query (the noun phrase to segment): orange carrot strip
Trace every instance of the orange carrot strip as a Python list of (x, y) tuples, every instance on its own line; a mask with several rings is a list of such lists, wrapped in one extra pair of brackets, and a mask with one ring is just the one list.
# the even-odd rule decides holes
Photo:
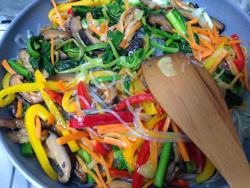
[(63, 81), (61, 79), (60, 81), (55, 84), (59, 87), (58, 88), (63, 92), (64, 95), (67, 91), (67, 89)]
[(81, 139), (85, 144), (86, 145), (92, 150), (94, 149), (94, 145), (92, 141), (88, 138), (86, 137), (82, 137)]
[(127, 23), (124, 27), (124, 30), (127, 28), (128, 24)]
[(2, 66), (11, 74), (14, 75), (12, 74), (16, 74), (16, 73), (11, 67), (8, 63), (7, 60), (4, 59), (2, 62)]
[(128, 41), (130, 36), (137, 30), (142, 26), (141, 21), (137, 22), (137, 23), (134, 28), (130, 31), (126, 38), (126, 39), (123, 40), (126, 42)]
[(126, 10), (129, 10), (130, 6), (129, 4), (129, 0), (125, 0), (125, 6)]
[(102, 155), (99, 154), (100, 159), (104, 165), (103, 165), (105, 170), (108, 182), (108, 184), (111, 184), (111, 179), (110, 175), (109, 170), (105, 161)]
[(89, 28), (101, 38), (102, 37), (102, 33), (93, 25), (90, 25)]
[(213, 32), (216, 39), (218, 43), (216, 44), (219, 45), (220, 45), (221, 42), (220, 39), (219, 33), (218, 33), (216, 25), (214, 23), (213, 28)]
[(206, 47), (213, 52), (215, 51), (215, 47), (212, 45), (214, 44), (212, 44), (208, 41), (206, 39), (200, 38), (200, 42)]
[(191, 45), (192, 43), (192, 41), (185, 35), (181, 32), (174, 29), (171, 30), (171, 31), (180, 35)]
[(126, 45), (122, 48), (127, 49), (130, 44), (129, 43), (125, 44)]
[(163, 132), (167, 132), (170, 126), (171, 120), (171, 119), (168, 115), (164, 123), (164, 125), (162, 130)]
[(39, 116), (35, 116), (36, 128), (36, 138), (40, 139), (41, 137), (41, 122)]
[(191, 25), (189, 24), (187, 25), (188, 37), (192, 43), (196, 43), (193, 32), (192, 31)]
[(55, 21), (55, 18), (52, 17), (51, 20), (53, 26), (57, 28), (58, 28), (58, 26)]
[(193, 33), (194, 33), (198, 34), (198, 30), (194, 28), (192, 28)]
[(55, 10), (60, 23), (60, 27), (61, 26), (63, 31), (66, 31), (65, 24), (65, 23), (62, 18), (59, 11), (55, 2), (55, 0), (51, 0), (51, 2)]
[(89, 134), (85, 131), (79, 131), (68, 135), (57, 138), (56, 142), (58, 145), (62, 145), (67, 143), (71, 141), (80, 139), (80, 138), (89, 136)]
[(78, 107), (75, 101), (72, 105), (72, 107), (76, 110), (78, 118), (79, 117), (83, 114), (78, 110)]
[(93, 18), (92, 14), (93, 13), (89, 12), (88, 11), (87, 16), (89, 20), (90, 24), (92, 24)]
[(201, 56), (202, 59), (207, 57), (211, 55), (212, 55), (213, 52), (210, 50), (207, 51), (202, 53)]
[(206, 24), (206, 26), (209, 37), (211, 40), (213, 44), (218, 44), (218, 42), (210, 29), (208, 25), (208, 21)]
[(190, 45), (191, 48), (197, 51), (205, 52), (208, 51), (207, 49), (199, 45), (194, 42)]
[(57, 124), (55, 125), (58, 135), (62, 136), (62, 133), (60, 132), (65, 131), (65, 129), (59, 125)]
[(47, 122), (47, 124), (51, 125), (49, 124), (54, 124), (55, 122), (53, 117), (53, 113), (52, 115), (51, 111)]
[(246, 86), (246, 87), (248, 90), (249, 92), (250, 90), (248, 79), (248, 70), (247, 65), (245, 62), (244, 71), (244, 78)]
[(229, 41), (229, 38), (225, 36), (221, 37), (220, 36), (220, 41), (223, 42), (224, 40), (225, 43)]
[(154, 179), (151, 179), (147, 181), (148, 182), (144, 184), (142, 188), (148, 188), (150, 185), (154, 183)]
[(101, 54), (99, 54), (98, 57), (99, 58), (103, 57), (101, 56), (105, 54), (103, 53)]
[(186, 25), (190, 25), (188, 24), (193, 25), (194, 25), (198, 23), (199, 22), (199, 18), (196, 18), (194, 19), (187, 22), (186, 21)]
[(98, 155), (93, 151), (83, 144), (78, 141), (76, 141), (78, 145), (88, 153), (101, 164), (104, 165), (102, 161)]
[(243, 42), (242, 40), (232, 40), (227, 42), (232, 45), (233, 44), (235, 44)]
[(105, 29), (104, 33), (108, 34), (108, 29), (109, 21), (107, 20), (105, 20)]
[(209, 36), (207, 31), (204, 30), (200, 28), (197, 28), (198, 33), (202, 34), (208, 37)]
[(21, 118), (22, 117), (23, 109), (23, 103), (19, 100), (18, 99), (17, 109), (16, 118)]
[(116, 123), (118, 124), (110, 124), (98, 126), (98, 129), (101, 130), (108, 129), (116, 127), (123, 127), (125, 126), (121, 123)]
[(104, 143), (109, 144), (111, 144), (117, 146), (121, 148), (130, 148), (134, 145), (132, 143), (128, 145), (128, 143), (127, 143), (122, 139), (117, 139), (108, 137), (104, 137)]
[(55, 65), (54, 62), (54, 40), (52, 34), (51, 37), (51, 62), (53, 66)]
[(100, 24), (100, 29), (101, 33), (104, 33), (105, 29), (105, 24), (103, 23)]
[(138, 139), (138, 137), (128, 137), (128, 140), (131, 142), (136, 142)]
[(105, 160), (106, 163), (108, 168), (111, 168), (114, 160), (114, 152), (116, 152), (112, 149), (106, 157)]
[[(180, 150), (180, 152), (184, 161), (187, 162), (191, 161), (190, 160), (190, 157), (187, 150), (185, 143), (181, 141), (178, 141), (177, 144)], [(171, 120), (171, 125), (173, 129), (173, 130), (175, 133), (179, 133), (179, 130), (175, 123), (172, 121)]]
[(99, 179), (102, 185), (102, 187), (107, 188), (108, 188), (107, 184), (105, 183), (102, 177), (98, 167), (96, 164), (95, 167), (94, 166), (95, 170), (95, 171), (97, 175), (97, 176)]
[(219, 56), (216, 60), (212, 66), (209, 70), (209, 73), (212, 74), (215, 70), (224, 57), (226, 56), (227, 52), (225, 49)]
[(97, 131), (99, 135), (100, 134), (113, 133), (126, 133), (130, 131), (125, 127), (124, 126), (122, 127), (116, 127), (105, 129), (100, 129)]

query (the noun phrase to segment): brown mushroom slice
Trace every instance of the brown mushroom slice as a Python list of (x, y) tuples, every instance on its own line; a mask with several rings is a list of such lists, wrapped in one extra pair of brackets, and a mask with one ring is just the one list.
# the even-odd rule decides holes
[[(0, 127), (3, 127), (11, 129), (15, 129), (20, 128), (18, 129), (23, 128), (25, 128), (25, 123), (24, 118), (15, 118), (11, 119), (0, 119)], [(41, 120), (41, 124), (43, 128), (47, 128), (51, 126), (52, 125), (48, 125), (46, 122), (42, 121)]]
[(101, 41), (95, 37), (93, 32), (89, 29), (81, 29), (80, 31), (79, 29), (79, 34), (84, 43), (88, 46), (94, 44), (100, 43)]
[[(71, 3), (78, 1), (79, 0), (64, 0), (66, 1), (62, 1), (56, 2), (57, 7), (58, 6), (66, 4)], [(54, 5), (50, 2), (52, 6)]]
[(79, 39), (78, 34), (79, 30), (83, 29), (82, 24), (80, 20), (81, 19), (75, 18), (77, 17), (72, 17), (69, 22), (69, 28), (72, 35), (74, 39), (80, 43), (81, 45), (81, 40)]
[(128, 56), (130, 56), (140, 48), (143, 48), (145, 44), (145, 42), (143, 38), (136, 38), (132, 40), (129, 45), (127, 49), (126, 49)]
[(78, 162), (76, 164), (76, 169), (74, 170), (75, 174), (79, 179), (82, 183), (86, 183), (88, 178), (87, 175), (87, 174), (85, 171), (84, 173), (81, 167), (80, 169), (80, 166)]
[(176, 142), (174, 142), (173, 141), (172, 146), (174, 153), (174, 163), (179, 164), (177, 163), (182, 163), (183, 161), (183, 159), (181, 155), (180, 150)]
[(148, 23), (150, 23), (152, 25), (160, 25), (160, 29), (164, 31), (172, 33), (172, 31), (171, 31), (173, 28), (172, 24), (170, 22), (166, 17), (164, 13), (159, 13), (158, 15), (154, 14), (151, 13), (148, 17)]
[(131, 8), (130, 8), (126, 17), (125, 16), (124, 25), (126, 25), (127, 24), (133, 20), (134, 20), (134, 17), (137, 10), (140, 10), (140, 7), (139, 6), (135, 6)]
[[(20, 130), (10, 131), (7, 133), (7, 137), (12, 141), (16, 143), (22, 144), (24, 143), (28, 143), (29, 141), (28, 133), (27, 132), (26, 128), (21, 128)], [(41, 142), (42, 142), (47, 139), (48, 135), (48, 131), (47, 130), (43, 130), (41, 133), (41, 139), (40, 137)]]
[(61, 50), (58, 50), (59, 54), (59, 58), (62, 60), (66, 60), (69, 59), (69, 56)]
[(69, 33), (68, 32), (56, 29), (47, 29), (43, 31), (39, 34), (43, 36), (44, 36), (44, 40), (50, 41), (51, 39), (51, 35), (53, 38), (54, 39), (60, 38), (65, 40), (68, 39), (72, 38), (72, 35)]
[[(218, 20), (210, 16), (212, 23), (215, 24), (217, 29), (219, 33), (222, 33), (225, 29), (225, 25), (221, 22)], [(188, 19), (189, 20), (191, 20), (196, 19), (192, 16), (191, 12), (183, 9), (178, 9), (178, 10), (182, 15), (184, 17)], [(173, 9), (169, 10), (168, 9), (167, 13), (171, 11), (173, 11)]]
[(174, 162), (170, 162), (167, 167), (166, 173), (165, 176), (165, 180), (167, 183), (171, 182), (174, 178), (176, 174), (179, 170), (178, 166), (177, 168)]
[[(97, 89), (97, 93), (100, 95), (103, 95), (104, 99), (103, 102), (108, 105), (111, 105), (115, 103), (117, 99), (118, 94), (117, 90), (115, 86), (112, 86), (112, 87), (105, 89)], [(105, 85), (105, 81), (104, 83), (101, 83), (101, 85)]]
[(63, 183), (67, 183), (69, 181), (71, 174), (72, 167), (70, 158), (64, 146), (56, 144), (55, 142), (57, 138), (57, 136), (53, 133), (50, 131), (49, 130), (49, 135), (45, 142), (48, 150), (47, 151), (48, 156), (55, 162), (59, 165), (61, 169), (63, 174), (62, 175), (58, 174), (58, 178), (59, 182)]
[(170, 5), (175, 8), (184, 8), (182, 9), (187, 8), (194, 8), (192, 4), (190, 3), (189, 5), (184, 2), (183, 2), (179, 0), (169, 0)]
[[(38, 92), (33, 91), (35, 92), (21, 92), (17, 94), (17, 98), (23, 102), (25, 103), (34, 104), (40, 103), (44, 101), (44, 100), (40, 92), (36, 91)], [(16, 85), (24, 83), (24, 77), (22, 75), (18, 74), (15, 74), (11, 76), (10, 81), (10, 86)]]
[[(125, 34), (124, 39), (127, 39), (128, 36), (131, 31), (135, 26), (137, 23), (137, 21), (135, 20), (131, 20), (133, 21), (129, 22), (127, 28), (125, 29), (124, 36)], [(135, 31), (133, 34), (129, 36), (129, 40), (131, 40), (135, 34)]]
[[(107, 185), (108, 187), (109, 188), (132, 188), (132, 183), (127, 181), (121, 180), (114, 180), (111, 182), (112, 183)], [(98, 188), (97, 184), (96, 186), (95, 184), (95, 188)]]
[(167, 10), (171, 9), (171, 6), (167, 5), (160, 5), (154, 2), (147, 0), (140, 0), (141, 3), (149, 7), (150, 9), (155, 10), (164, 9), (162, 10)]
[(47, 81), (57, 82), (61, 80), (65, 83), (68, 83), (74, 80), (76, 76), (76, 74), (74, 73), (64, 73), (62, 74), (57, 74), (52, 76), (47, 79)]
[(32, 73), (33, 73), (35, 72), (33, 68), (32, 67), (32, 66), (29, 62), (30, 55), (27, 53), (26, 54), (26, 49), (22, 48), (24, 49), (20, 49), (19, 52), (19, 57), (21, 61), (24, 68)]

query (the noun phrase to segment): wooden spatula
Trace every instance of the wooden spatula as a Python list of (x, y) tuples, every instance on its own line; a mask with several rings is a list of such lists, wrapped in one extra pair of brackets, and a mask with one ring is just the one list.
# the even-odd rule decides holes
[[(204, 153), (212, 162), (222, 175), (231, 187), (244, 188), (250, 187), (250, 168), (242, 146), (222, 94), (215, 81), (206, 69), (202, 67), (190, 65), (187, 65), (188, 60), (185, 54), (181, 52), (162, 56), (147, 60), (142, 63), (142, 70), (150, 91), (166, 112), (176, 123), (183, 131)], [(158, 61), (162, 58), (168, 56), (173, 59), (172, 60), (175, 69), (178, 73), (178, 75), (169, 77), (164, 75), (157, 65)], [(185, 65), (184, 73), (182, 73), (183, 62)]]

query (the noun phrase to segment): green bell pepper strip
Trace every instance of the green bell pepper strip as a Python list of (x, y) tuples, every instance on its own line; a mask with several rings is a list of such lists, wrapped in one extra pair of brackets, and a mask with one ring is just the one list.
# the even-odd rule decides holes
[[(49, 95), (44, 89), (46, 89), (44, 84), (46, 81), (42, 74), (38, 69), (35, 73), (35, 75), (36, 83), (43, 97), (46, 104), (53, 116), (53, 117), (58, 125), (62, 126), (65, 130), (67, 128), (66, 123), (64, 119), (53, 101)], [(68, 142), (68, 144), (72, 152), (75, 152), (80, 149), (78, 145), (77, 145), (75, 141), (70, 141), (72, 142)], [(64, 134), (71, 134), (67, 131), (63, 131), (67, 133)]]
[(152, 41), (150, 41), (150, 45), (151, 45), (164, 51), (172, 53), (178, 52), (180, 50), (178, 48), (174, 48), (166, 47)]
[(111, 40), (108, 39), (108, 42), (111, 48), (111, 50), (112, 50), (114, 55), (116, 59), (119, 59), (120, 57), (116, 49)]
[(49, 117), (49, 113), (43, 106), (39, 104), (34, 104), (36, 105), (32, 105), (27, 111), (25, 117), (25, 124), (26, 128), (29, 138), (30, 144), (31, 144), (34, 151), (38, 160), (46, 174), (51, 178), (56, 181), (58, 181), (58, 176), (51, 166), (40, 140), (41, 139), (36, 138), (35, 119), (36, 116), (39, 116), (42, 120), (46, 122), (47, 121)]
[(167, 142), (163, 144), (163, 146), (159, 162), (157, 170), (155, 175), (154, 184), (155, 186), (162, 187), (163, 182), (167, 166), (170, 153), (171, 147), (171, 142)]
[(213, 175), (215, 170), (215, 167), (208, 158), (206, 158), (206, 162), (203, 172), (200, 174), (199, 175), (196, 179), (196, 182), (199, 183), (203, 182)]
[(14, 61), (10, 60), (8, 62), (9, 64), (14, 70), (28, 79), (31, 79), (32, 77), (32, 76), (31, 72), (27, 70), (21, 66), (15, 63)]
[(40, 57), (40, 54), (34, 50), (32, 46), (33, 42), (33, 39), (29, 39), (27, 42), (27, 48), (30, 54), (35, 57), (37, 58)]

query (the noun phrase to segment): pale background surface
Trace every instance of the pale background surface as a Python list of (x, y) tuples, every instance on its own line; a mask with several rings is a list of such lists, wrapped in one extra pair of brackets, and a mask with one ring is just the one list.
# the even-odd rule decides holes
[[(13, 166), (11, 161), (8, 158), (6, 154), (1, 145), (0, 146), (0, 188), (36, 188), (28, 182), (18, 169), (17, 169)], [(0, 0), (0, 41), (4, 32), (7, 28), (9, 24), (1, 24), (3, 20), (10, 20), (14, 19), (15, 15), (16, 17), (20, 11), (31, 2), (33, 1), (31, 0)], [(239, 6), (250, 16), (250, 0), (231, 0), (233, 1)]]

